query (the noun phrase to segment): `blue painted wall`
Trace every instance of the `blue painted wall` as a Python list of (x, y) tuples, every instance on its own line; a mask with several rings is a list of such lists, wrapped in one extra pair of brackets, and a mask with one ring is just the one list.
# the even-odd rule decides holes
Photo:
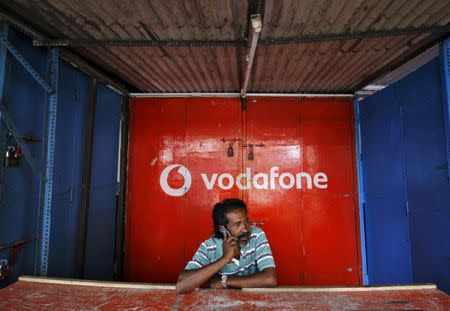
[(450, 188), (448, 179), (444, 106), (439, 58), (436, 58), (405, 78), (361, 102), (362, 164), (363, 165), (366, 209), (366, 231), (369, 280), (370, 284), (403, 283), (415, 282), (420, 283), (436, 283), (440, 289), (450, 293), (450, 244), (448, 240), (450, 236)]
[(92, 160), (92, 165), (93, 169), (91, 177), (91, 181), (88, 222), (85, 269), (85, 277), (88, 279), (105, 279), (109, 280), (113, 278), (114, 256), (116, 219), (117, 189), (117, 169), (119, 146), (120, 122), (121, 115), (120, 104), (120, 97), (110, 89), (101, 84), (97, 89), (97, 101), (95, 115)]
[(367, 253), (369, 284), (412, 283), (412, 271), (410, 255), (409, 222), (406, 212), (406, 200), (404, 174), (402, 121), (399, 103), (395, 100), (395, 92), (393, 88), (387, 88), (383, 92), (379, 92), (361, 102), (360, 107), (363, 175), (365, 194), (365, 207)]
[(65, 62), (61, 62), (59, 75), (59, 86), (56, 131), (56, 140), (54, 174), (54, 188), (51, 229), (49, 264), (48, 273), (53, 276), (64, 277), (75, 277), (77, 273), (77, 259), (80, 219), (80, 210), (82, 194), (82, 183), (84, 159), (87, 115), (88, 111), (89, 89), (89, 78)]
[[(4, 162), (0, 165), (2, 179), (0, 186), (0, 243), (9, 243), (32, 237), (37, 237), (39, 201), (39, 180), (23, 157), (18, 167), (4, 168)], [(5, 75), (3, 102), (8, 109), (11, 117), (22, 135), (30, 135), (42, 138), (44, 131), (45, 92), (37, 82), (33, 80), (18, 62), (8, 52), (7, 59), (7, 71)], [(13, 31), (9, 31), (8, 38), (35, 69), (41, 74), (46, 74), (46, 50), (40, 49), (30, 49), (31, 42), (19, 34)], [(23, 246), (18, 254), (16, 263), (12, 268), (12, 277), (6, 281), (11, 282), (20, 274), (34, 275), (36, 261), (37, 243), (34, 241)], [(34, 158), (41, 159), (42, 149), (42, 143), (27, 143)], [(11, 250), (0, 251), (0, 258), (8, 259)], [(16, 145), (14, 138), (6, 141), (6, 145)], [(2, 126), (1, 140), (5, 138), (5, 128)], [(4, 145), (2, 146), (2, 161), (5, 153)]]
[[(58, 104), (57, 113), (53, 202), (48, 275), (59, 277), (76, 277), (80, 216), (83, 165), (85, 148), (86, 123), (88, 110), (89, 78), (69, 64), (60, 59)], [(98, 84), (94, 133), (90, 205), (88, 224), (88, 242), (86, 248), (85, 277), (108, 280), (113, 278), (115, 237), (116, 193), (117, 160), (121, 112), (120, 107), (121, 96), (102, 84)], [(0, 205), (0, 243), (10, 243), (32, 236), (37, 237), (39, 201), (39, 182), (23, 157), (18, 167), (6, 168), (1, 164)], [(10, 112), (12, 119), (23, 135), (30, 135), (42, 138), (44, 134), (44, 113), (46, 105), (45, 92), (13, 57), (8, 52), (3, 99)], [(46, 76), (47, 49), (32, 47), (30, 38), (10, 29), (8, 38), (13, 44), (42, 76)], [(37, 256), (37, 242), (31, 242), (23, 247), (15, 265), (11, 267), (11, 277), (6, 281), (0, 282), (0, 286), (13, 282), (20, 275), (35, 275), (38, 271), (35, 267)], [(42, 142), (27, 143), (37, 161), (42, 161)], [(9, 257), (10, 250), (0, 252), (0, 259)], [(15, 145), (14, 139), (7, 142)], [(0, 136), (5, 136), (4, 128)], [(1, 149), (2, 156), (6, 150)]]

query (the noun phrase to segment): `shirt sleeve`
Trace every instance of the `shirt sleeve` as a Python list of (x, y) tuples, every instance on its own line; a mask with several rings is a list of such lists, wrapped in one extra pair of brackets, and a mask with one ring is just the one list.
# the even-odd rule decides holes
[(202, 243), (196, 252), (191, 260), (187, 264), (185, 268), (185, 270), (191, 270), (198, 269), (211, 263), (211, 259), (209, 256), (209, 252), (206, 248), (206, 247), (205, 243)]
[(264, 232), (261, 232), (258, 237), (257, 240), (255, 251), (255, 260), (259, 271), (261, 271), (267, 268), (272, 267), (276, 267), (273, 256), (271, 250), (271, 249), (266, 236)]

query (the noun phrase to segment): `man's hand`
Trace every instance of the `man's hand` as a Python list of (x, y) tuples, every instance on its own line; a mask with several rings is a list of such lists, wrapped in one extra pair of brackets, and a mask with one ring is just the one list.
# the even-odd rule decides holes
[(219, 274), (215, 274), (215, 275), (211, 277), (209, 283), (209, 287), (213, 289), (223, 289), (223, 286), (221, 282), (221, 276)]
[(222, 257), (227, 260), (227, 262), (233, 261), (232, 260), (239, 251), (239, 248), (236, 237), (231, 237), (227, 239), (226, 235), (224, 233), (223, 235), (223, 243), (222, 247), (223, 251), (223, 255)]

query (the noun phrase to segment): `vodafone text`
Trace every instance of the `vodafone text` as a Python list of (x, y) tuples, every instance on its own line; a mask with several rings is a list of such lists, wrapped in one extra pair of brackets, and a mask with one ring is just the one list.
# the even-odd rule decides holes
[[(236, 177), (229, 173), (211, 173), (213, 174), (200, 173), (201, 178), (207, 190), (212, 190), (215, 185), (224, 190), (229, 190), (235, 186), (242, 190), (256, 189), (261, 190), (272, 190), (276, 189), (277, 185), (286, 190), (294, 188), (299, 189), (311, 189), (314, 187), (318, 189), (326, 189), (328, 186), (328, 178), (325, 172), (318, 172), (312, 175), (308, 173), (302, 172), (293, 174), (289, 172), (280, 172), (279, 166), (272, 166), (268, 172), (260, 172), (253, 175), (251, 168), (246, 168), (244, 173), (240, 173)], [(163, 191), (167, 194), (173, 196), (181, 196), (188, 192), (192, 184), (192, 177), (190, 171), (185, 167), (179, 164), (172, 164), (164, 169), (160, 177), (160, 184)], [(178, 188), (171, 188), (167, 180), (170, 172), (177, 167), (179, 172), (184, 178), (184, 183), (182, 187)]]

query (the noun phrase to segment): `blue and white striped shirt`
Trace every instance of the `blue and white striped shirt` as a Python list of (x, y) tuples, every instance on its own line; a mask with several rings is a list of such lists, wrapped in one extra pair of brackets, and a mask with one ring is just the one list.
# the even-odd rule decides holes
[[(255, 226), (250, 226), (250, 237), (249, 241), (245, 247), (241, 248), (239, 260), (234, 258), (231, 262), (227, 264), (218, 271), (219, 274), (224, 275), (247, 276), (270, 267), (275, 267), (274, 259), (265, 233), (259, 228)], [(191, 261), (186, 265), (185, 270), (191, 270), (200, 268), (216, 261), (221, 258), (223, 254), (222, 245), (223, 241), (222, 239), (218, 239), (213, 236), (201, 244)]]

